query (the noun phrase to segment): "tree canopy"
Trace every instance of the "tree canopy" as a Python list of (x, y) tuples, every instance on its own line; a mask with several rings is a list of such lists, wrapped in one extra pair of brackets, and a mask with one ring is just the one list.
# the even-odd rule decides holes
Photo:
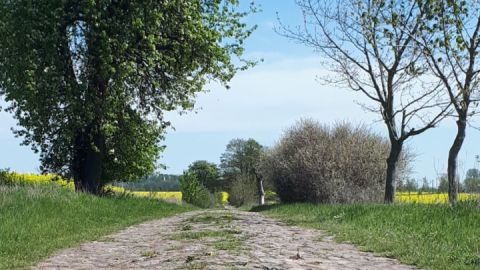
[(236, 175), (246, 175), (255, 176), (257, 162), (259, 161), (261, 154), (263, 150), (263, 146), (259, 144), (256, 140), (252, 139), (244, 140), (246, 139), (233, 139), (227, 144), (225, 152), (221, 156), (221, 162), (220, 167), (222, 170), (225, 181), (232, 177)]
[(139, 1), (117, 0), (33, 0), (0, 1), (0, 93), (9, 104), (7, 110), (13, 113), (20, 126), (14, 133), (41, 155), (41, 170), (74, 177), (77, 189), (96, 192), (106, 181), (131, 179), (154, 171), (156, 160), (163, 148), (159, 143), (166, 127), (171, 124), (164, 118), (164, 112), (177, 109), (186, 110), (193, 108), (195, 94), (203, 89), (208, 80), (216, 80), (226, 86), (238, 70), (249, 68), (253, 63), (242, 58), (244, 40), (254, 31), (241, 21), (244, 17), (256, 9), (253, 5), (248, 11), (238, 11), (239, 0), (176, 0), (172, 1), (154, 0)]
[(197, 180), (211, 192), (220, 191), (222, 187), (221, 184), (219, 170), (216, 164), (203, 160), (199, 160), (192, 163), (188, 168), (188, 172), (192, 173), (196, 176)]
[(257, 201), (257, 195), (264, 196), (264, 193), (262, 179), (260, 175), (257, 171), (258, 164), (264, 150), (263, 146), (253, 139), (241, 139), (237, 138), (229, 141), (224, 152), (219, 159), (221, 160), (220, 167), (225, 188), (229, 193), (229, 201), (231, 205), (239, 206)]
[(476, 169), (477, 168), (472, 168), (467, 171), (465, 180), (464, 181), (465, 191), (471, 193), (480, 193), (480, 170)]

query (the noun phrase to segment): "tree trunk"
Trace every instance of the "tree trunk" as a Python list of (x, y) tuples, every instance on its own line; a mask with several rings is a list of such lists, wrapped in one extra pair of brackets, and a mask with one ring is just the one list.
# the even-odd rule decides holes
[(456, 204), (457, 202), (458, 185), (457, 172), (457, 159), (466, 135), (466, 125), (467, 121), (465, 116), (460, 115), (457, 121), (457, 133), (454, 141), (449, 151), (448, 162), (448, 190), (449, 202), (452, 204)]
[(103, 185), (102, 181), (103, 169), (104, 140), (102, 135), (98, 132), (93, 132), (93, 134), (85, 133), (80, 134), (76, 136), (73, 163), (73, 173), (75, 186), (75, 190), (79, 192), (85, 192), (97, 195), (100, 195)]
[(384, 203), (389, 204), (393, 203), (395, 199), (395, 190), (396, 182), (397, 166), (403, 146), (403, 142), (396, 140), (391, 140), (391, 146), (389, 156), (387, 159), (387, 166), (386, 181), (385, 192)]
[(258, 175), (256, 176), (257, 184), (259, 199), (259, 205), (264, 205), (265, 203), (265, 194), (263, 184), (263, 177), (260, 175)]

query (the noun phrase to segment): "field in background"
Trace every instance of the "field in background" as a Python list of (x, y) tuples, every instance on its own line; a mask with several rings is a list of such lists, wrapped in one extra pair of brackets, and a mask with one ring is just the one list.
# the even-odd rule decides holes
[(4, 182), (7, 184), (21, 184), (19, 185), (27, 184), (42, 185), (49, 184), (53, 183), (63, 187), (66, 187), (73, 190), (74, 189), (74, 185), (72, 181), (68, 181), (59, 176), (52, 174), (44, 174), (44, 175), (25, 173), (21, 173), (5, 171), (0, 171), (0, 185), (2, 180)]
[(427, 269), (462, 269), (469, 270), (480, 269), (480, 201), (470, 201), (460, 203), (453, 207), (448, 204), (420, 204), (410, 203), (391, 205), (358, 204), (346, 205), (327, 205), (297, 204), (285, 205), (279, 204), (254, 208), (253, 210), (281, 220), (290, 225), (294, 225), (325, 230), (334, 235), (336, 240), (356, 244), (361, 250), (374, 252), (382, 256), (399, 258), (403, 263), (414, 264)]
[[(72, 181), (68, 181), (58, 176), (51, 174), (42, 175), (34, 174), (22, 174), (14, 172), (3, 172), (3, 177), (4, 181), (8, 184), (29, 184), (42, 185), (49, 184), (53, 183), (58, 185), (69, 189), (74, 190), (74, 185)], [(138, 191), (131, 191), (121, 187), (109, 185), (108, 184), (105, 188), (114, 192), (115, 193), (125, 195), (130, 195), (135, 197), (148, 198), (159, 199), (171, 202), (182, 203), (182, 196), (181, 192), (177, 191), (160, 192)], [(222, 203), (228, 203), (228, 193), (222, 191)]]
[[(424, 193), (410, 192), (396, 192), (396, 202), (405, 203), (416, 203), (435, 204), (439, 204), (448, 203), (448, 193), (428, 193), (422, 192)], [(480, 194), (458, 193), (458, 201), (466, 201), (471, 200), (480, 199)]]
[[(146, 197), (165, 200), (171, 202), (176, 202), (178, 203), (182, 201), (182, 193), (178, 191), (166, 191), (168, 192), (160, 191), (130, 191), (125, 189), (121, 187), (113, 186), (106, 187), (110, 189), (114, 192), (118, 194), (123, 194), (121, 193), (129, 194), (136, 197)], [(228, 193), (226, 192), (221, 192), (222, 194), (222, 203), (225, 203), (224, 204), (228, 202)]]
[(45, 183), (34, 185), (0, 185), (0, 269), (14, 269), (27, 267), (50, 255), (56, 250), (72, 246), (78, 243), (97, 239), (102, 236), (128, 226), (148, 220), (169, 216), (195, 209), (187, 204), (182, 206), (157, 200), (127, 196), (113, 196), (101, 197), (80, 193), (73, 192), (70, 188), (64, 188), (57, 184)]

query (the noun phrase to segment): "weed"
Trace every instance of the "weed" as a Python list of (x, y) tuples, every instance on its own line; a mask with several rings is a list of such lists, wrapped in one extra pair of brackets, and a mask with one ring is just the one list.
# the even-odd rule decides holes
[(219, 237), (225, 237), (232, 234), (237, 234), (241, 233), (240, 231), (236, 230), (220, 230), (216, 231), (208, 230), (206, 231), (189, 231), (177, 233), (170, 236), (171, 241), (172, 240), (194, 240), (208, 237), (212, 238)]
[(159, 254), (155, 251), (146, 251), (140, 254), (142, 255), (140, 256), (148, 258), (152, 258), (158, 255)]

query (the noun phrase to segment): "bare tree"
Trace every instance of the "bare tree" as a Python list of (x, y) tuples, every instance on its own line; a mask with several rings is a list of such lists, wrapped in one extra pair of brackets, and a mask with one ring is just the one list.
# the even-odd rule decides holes
[(387, 1), (359, 0), (341, 0), (337, 1), (321, 0), (296, 0), (304, 15), (304, 22), (302, 26), (292, 28), (282, 24), (278, 32), (286, 37), (312, 47), (324, 57), (324, 64), (333, 72), (333, 76), (322, 78), (328, 83), (351, 89), (363, 93), (373, 103), (363, 106), (369, 110), (380, 114), (387, 128), (390, 145), (390, 151), (387, 160), (386, 184), (384, 202), (393, 204), (395, 197), (395, 181), (398, 161), (406, 140), (436, 126), (444, 117), (449, 105), (442, 100), (440, 85), (421, 79), (425, 77), (426, 64), (422, 61), (422, 52), (415, 48), (415, 37), (420, 30), (423, 18), (416, 1), (409, 0)]
[(480, 66), (477, 60), (480, 43), (480, 9), (478, 1), (472, 0), (468, 1), (435, 1), (427, 5), (422, 6), (422, 11), (429, 20), (424, 20), (424, 25), (420, 36), (416, 39), (427, 60), (429, 66), (435, 76), (441, 81), (453, 107), (453, 115), (456, 120), (457, 132), (448, 154), (448, 190), (450, 203), (455, 204), (457, 200), (458, 184), (459, 180), (457, 174), (458, 156), (465, 138), (468, 119), (476, 113), (474, 109), (478, 104), (479, 96), (478, 88), (480, 80)]

